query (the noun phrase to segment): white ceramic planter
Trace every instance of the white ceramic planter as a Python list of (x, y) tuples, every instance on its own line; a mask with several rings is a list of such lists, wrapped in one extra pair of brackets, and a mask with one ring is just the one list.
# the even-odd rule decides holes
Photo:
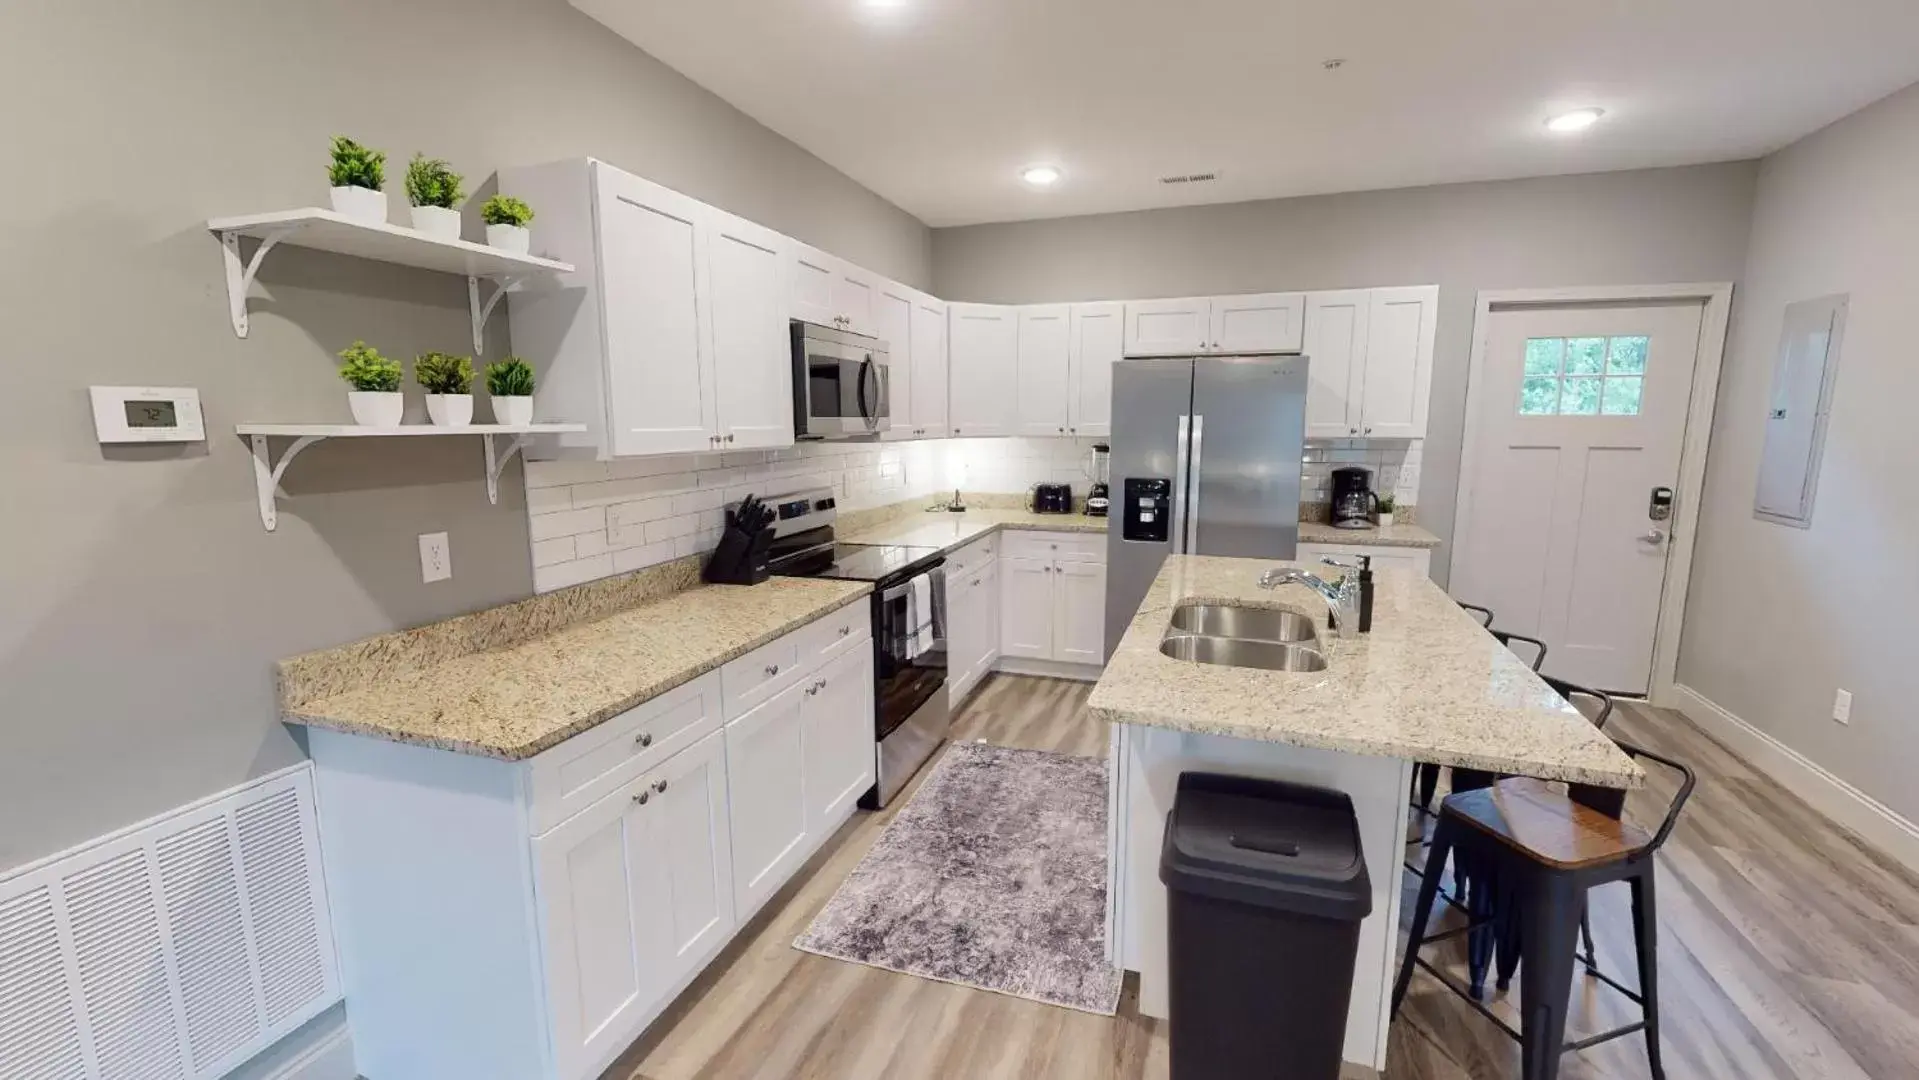
[(1395, 520), (1395, 513), (1387, 512), (1382, 512), (1377, 515), (1378, 519), (1378, 527), (1385, 528), (1393, 525)]
[(523, 226), (495, 224), (488, 224), (486, 228), (487, 245), (522, 256), (530, 252), (530, 229)]
[(401, 426), (404, 407), (404, 397), (401, 392), (349, 391), (348, 396), (350, 409), (356, 424), (367, 427), (389, 428)]
[(471, 424), (473, 412), (473, 396), (469, 394), (426, 394), (425, 398), (431, 422), (436, 426), (451, 427), (463, 427)]
[(495, 396), (491, 398), (495, 423), (518, 426), (532, 424), (533, 402), (532, 396)]
[(461, 238), (461, 216), (458, 210), (449, 208), (432, 206), (412, 206), (411, 210), (413, 229), (438, 238), (457, 240)]
[(330, 188), (331, 205), (334, 211), (355, 220), (370, 224), (386, 224), (388, 208), (384, 191), (353, 186)]

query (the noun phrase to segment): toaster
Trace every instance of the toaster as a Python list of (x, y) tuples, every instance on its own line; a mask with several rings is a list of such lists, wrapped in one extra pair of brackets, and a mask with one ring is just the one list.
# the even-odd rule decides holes
[(1031, 508), (1035, 513), (1052, 514), (1068, 514), (1072, 512), (1073, 497), (1070, 485), (1065, 484), (1044, 483), (1034, 486), (1031, 498)]

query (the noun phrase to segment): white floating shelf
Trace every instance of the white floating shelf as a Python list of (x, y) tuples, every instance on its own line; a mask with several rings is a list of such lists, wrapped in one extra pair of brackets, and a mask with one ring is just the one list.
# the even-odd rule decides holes
[[(240, 424), (235, 432), (251, 441), (259, 509), (263, 525), (269, 532), (277, 528), (277, 487), (289, 464), (307, 447), (329, 438), (364, 438), (481, 436), (483, 444), (484, 462), (489, 502), (497, 504), (498, 479), (507, 462), (535, 435), (585, 432), (585, 424), (542, 423), (526, 425), (473, 424), (462, 427), (447, 427), (425, 424), (390, 427), (369, 427), (347, 424)], [(276, 463), (271, 457), (269, 439), (274, 437), (293, 438)], [(512, 437), (502, 452), (494, 441), (499, 435)]]
[[(280, 243), (463, 276), (467, 278), (475, 355), (483, 351), (483, 330), (486, 320), (510, 287), (536, 274), (574, 272), (572, 264), (530, 255), (522, 255), (463, 240), (445, 239), (389, 223), (365, 224), (324, 208), (308, 208), (210, 220), (207, 228), (219, 236), (223, 247), (231, 317), (236, 334), (244, 339), (249, 331), (247, 293), (266, 254)], [(250, 261), (240, 258), (239, 240), (245, 236), (260, 240)], [(483, 304), (480, 297), (479, 281), (492, 280), (497, 287)]]

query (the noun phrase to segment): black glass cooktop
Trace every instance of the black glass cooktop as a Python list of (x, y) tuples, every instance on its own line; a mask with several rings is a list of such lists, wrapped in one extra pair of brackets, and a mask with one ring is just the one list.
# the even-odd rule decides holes
[(829, 552), (823, 549), (789, 565), (774, 565), (774, 572), (788, 576), (818, 577), (865, 581), (878, 581), (937, 558), (941, 549), (930, 547), (902, 545), (879, 545), (835, 543)]

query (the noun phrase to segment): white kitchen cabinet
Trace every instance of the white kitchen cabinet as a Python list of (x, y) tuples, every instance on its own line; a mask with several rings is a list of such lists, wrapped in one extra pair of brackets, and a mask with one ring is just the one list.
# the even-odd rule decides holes
[(877, 329), (875, 318), (875, 299), (880, 279), (854, 265), (841, 260), (839, 273), (832, 283), (832, 304), (846, 319), (843, 328), (855, 333), (874, 335)]
[(951, 434), (957, 437), (1001, 436), (1014, 434), (1018, 415), (1016, 388), (1018, 376), (1018, 308), (994, 305), (952, 304), (948, 306), (949, 342), (949, 414)]
[(1000, 582), (999, 656), (1009, 658), (1079, 666), (1101, 666), (1104, 661), (1104, 631), (1105, 569), (1102, 538), (1094, 534), (1019, 532), (1008, 533), (999, 562)]
[(680, 986), (718, 952), (736, 926), (730, 850), (730, 793), (723, 738), (717, 733), (669, 760), (653, 773), (650, 806), (656, 820), (654, 825), (656, 845), (645, 865), (650, 866), (648, 916), (660, 920), (666, 935), (665, 978), (670, 987)]
[(1211, 301), (1207, 297), (1135, 301), (1124, 303), (1124, 354), (1131, 357), (1188, 356), (1204, 353), (1212, 335)]
[(1210, 302), (1210, 333), (1207, 352), (1223, 355), (1238, 355), (1252, 353), (1294, 352), (1301, 350), (1305, 296), (1301, 292), (1213, 297)]
[(948, 575), (950, 704), (956, 709), (992, 668), (999, 653), (1001, 629), (999, 619), (999, 561), (993, 557), (979, 564), (966, 567), (963, 573)]
[(1112, 367), (1124, 355), (1125, 305), (1121, 303), (1085, 303), (1071, 305), (1070, 401), (1068, 435), (1103, 437), (1110, 435)]
[(728, 777), (735, 794), (731, 823), (735, 908), (750, 915), (796, 870), (810, 852), (806, 782), (804, 705), (817, 690), (811, 681), (798, 682), (725, 725)]
[(913, 315), (919, 295), (916, 291), (892, 282), (880, 282), (873, 298), (875, 336), (885, 343), (888, 351), (888, 398), (890, 426), (880, 437), (887, 441), (914, 438), (919, 435), (913, 415), (914, 355)]
[(1426, 435), (1439, 289), (1432, 287), (1373, 289), (1370, 304), (1360, 435), (1377, 438), (1422, 438)]
[(840, 327), (845, 313), (837, 309), (835, 302), (835, 284), (840, 274), (840, 260), (815, 248), (794, 242), (789, 263), (790, 318), (824, 326)]
[(1053, 580), (1054, 562), (1041, 559), (1003, 557), (999, 561), (1001, 592), (1001, 613), (999, 631), (999, 651), (1002, 656), (1044, 660), (1053, 660)]
[(816, 848), (852, 811), (861, 795), (873, 786), (876, 776), (874, 685), (874, 654), (869, 646), (859, 646), (824, 665), (817, 676), (805, 680), (806, 697), (802, 707), (805, 728), (804, 765), (806, 795), (806, 826)]
[(948, 393), (949, 381), (947, 304), (919, 293), (912, 314), (911, 334), (912, 350), (912, 400), (911, 413), (915, 432), (919, 437), (942, 438), (948, 434)]
[(1067, 305), (1037, 305), (1020, 308), (1018, 313), (1017, 364), (1017, 399), (1018, 433), (1030, 436), (1063, 436), (1067, 434), (1070, 410), (1071, 311)]
[(1307, 296), (1303, 350), (1309, 361), (1309, 382), (1304, 433), (1306, 438), (1344, 438), (1360, 436), (1358, 375), (1364, 371), (1371, 291), (1362, 289), (1312, 293)]
[(788, 240), (784, 236), (733, 215), (712, 210), (708, 229), (709, 298), (704, 312), (710, 328), (712, 385), (717, 408), (711, 422), (714, 433), (727, 450), (785, 447), (794, 443), (786, 267)]
[(1052, 659), (1065, 663), (1100, 665), (1104, 662), (1104, 609), (1106, 568), (1103, 563), (1062, 561), (1055, 562), (1052, 586), (1052, 614), (1053, 640)]
[(1363, 555), (1371, 558), (1374, 569), (1395, 568), (1409, 570), (1423, 577), (1430, 577), (1430, 549), (1419, 548), (1299, 543), (1297, 550), (1297, 562), (1319, 565), (1322, 557), (1333, 557), (1349, 563), (1357, 563), (1357, 557)]

